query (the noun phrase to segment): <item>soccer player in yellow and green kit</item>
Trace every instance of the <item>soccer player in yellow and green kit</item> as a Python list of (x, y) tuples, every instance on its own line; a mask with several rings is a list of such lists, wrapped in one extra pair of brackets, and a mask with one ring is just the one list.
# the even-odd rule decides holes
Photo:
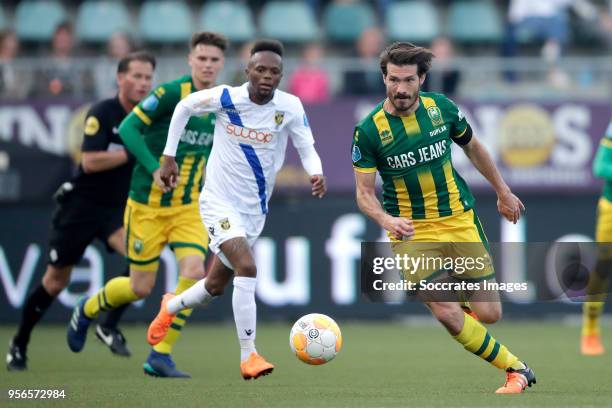
[[(167, 244), (173, 251), (179, 263), (179, 278), (175, 291), (178, 295), (204, 277), (204, 260), (208, 247), (208, 236), (199, 214), (198, 199), (203, 180), (203, 171), (212, 147), (215, 117), (212, 113), (190, 118), (179, 144), (176, 159), (179, 170), (179, 179), (175, 189), (166, 188), (160, 178), (160, 167), (170, 121), (176, 105), (191, 93), (214, 86), (218, 74), (223, 66), (227, 40), (217, 33), (202, 32), (194, 34), (191, 40), (189, 58), (191, 74), (161, 85), (132, 110), (120, 126), (120, 135), (126, 147), (138, 159), (132, 176), (131, 187), (124, 218), (127, 257), (130, 265), (130, 277), (113, 278), (95, 295), (78, 303), (74, 310), (68, 329), (67, 340), (72, 351), (79, 352), (84, 346), (89, 323), (102, 310), (109, 310), (148, 296), (154, 286), (161, 252)], [(160, 377), (190, 377), (176, 368), (170, 354), (192, 309), (188, 309), (176, 315), (165, 338), (153, 347), (144, 365), (145, 374)]]
[(601, 340), (599, 325), (599, 319), (603, 311), (605, 301), (609, 286), (609, 279), (612, 272), (612, 120), (611, 120), (597, 152), (593, 164), (593, 172), (598, 177), (604, 178), (605, 182), (602, 194), (598, 204), (598, 208), (596, 232), (596, 241), (599, 247), (598, 260), (595, 269), (590, 276), (588, 290), (588, 301), (583, 304), (583, 321), (581, 341), (581, 354), (586, 355), (602, 355), (605, 350)]
[[(352, 157), (356, 178), (357, 202), (362, 212), (374, 220), (387, 231), (392, 241), (392, 249), (397, 254), (411, 253), (410, 245), (421, 243), (446, 255), (447, 248), (452, 247), (455, 256), (469, 256), (470, 248), (479, 247), (486, 253), (488, 245), (482, 228), (473, 208), (474, 199), (467, 185), (452, 166), (451, 147), (452, 142), (460, 145), (473, 164), (495, 189), (498, 197), (498, 210), (508, 220), (516, 223), (524, 206), (503, 180), (489, 154), (473, 133), (462, 113), (453, 102), (441, 94), (419, 92), (434, 55), (428, 50), (409, 43), (393, 43), (381, 53), (380, 66), (388, 97), (356, 125), (353, 138)], [(488, 301), (471, 301), (470, 305), (478, 319), (463, 311), (460, 303), (427, 299), (425, 303), (437, 319), (464, 348), (497, 367), (506, 371), (506, 382), (496, 393), (519, 393), (536, 382), (532, 370), (509, 351), (507, 347), (492, 337), (483, 323), (495, 323), (501, 316), (501, 306), (497, 292), (488, 293)], [(464, 279), (494, 280), (494, 270), (490, 262), (477, 275), (464, 275)], [(383, 206), (377, 199), (375, 189), (375, 177), (377, 171), (383, 180)], [(418, 271), (419, 279), (429, 280), (438, 271)], [(472, 245), (447, 245), (447, 243), (472, 242)]]

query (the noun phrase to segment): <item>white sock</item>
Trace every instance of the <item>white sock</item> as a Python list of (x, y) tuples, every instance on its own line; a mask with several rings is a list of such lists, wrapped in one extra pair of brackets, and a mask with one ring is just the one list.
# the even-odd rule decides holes
[(233, 284), (234, 286), (232, 301), (233, 310), (241, 352), (241, 361), (246, 360), (252, 352), (256, 352), (255, 346), (256, 328), (256, 311), (255, 294), (256, 278), (244, 277), (239, 276), (234, 278)]
[(172, 299), (167, 303), (167, 308), (170, 313), (175, 314), (182, 310), (192, 308), (195, 306), (208, 304), (214, 297), (206, 290), (205, 286), (206, 278), (205, 278), (193, 284), (194, 285)]

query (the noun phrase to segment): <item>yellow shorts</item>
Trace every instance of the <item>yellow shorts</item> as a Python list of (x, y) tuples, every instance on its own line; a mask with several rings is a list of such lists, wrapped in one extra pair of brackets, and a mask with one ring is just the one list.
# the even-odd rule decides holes
[(187, 256), (195, 255), (204, 258), (208, 250), (208, 235), (199, 213), (198, 204), (170, 207), (154, 208), (128, 199), (124, 216), (124, 224), (126, 232), (126, 250), (128, 261), (131, 267), (138, 270), (151, 271), (157, 271), (162, 250), (167, 244), (175, 253), (176, 257), (179, 261)]
[(473, 209), (461, 214), (433, 220), (413, 220), (415, 235), (411, 240), (400, 241), (392, 240), (392, 249), (394, 254), (402, 256), (407, 255), (415, 260), (421, 259), (418, 264), (411, 263), (412, 267), (403, 271), (404, 280), (415, 282), (422, 280), (429, 281), (445, 273), (462, 280), (483, 280), (493, 278), (495, 273), (490, 254), (488, 242), (478, 218)]
[(600, 254), (605, 259), (612, 259), (612, 202), (603, 197), (598, 202), (596, 232), (596, 240), (599, 244)]

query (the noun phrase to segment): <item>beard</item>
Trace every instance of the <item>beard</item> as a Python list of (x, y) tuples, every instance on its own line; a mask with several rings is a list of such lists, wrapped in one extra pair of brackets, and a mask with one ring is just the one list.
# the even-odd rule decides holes
[(393, 106), (395, 110), (399, 113), (406, 113), (410, 111), (417, 102), (420, 89), (420, 86), (414, 93), (403, 96), (399, 99), (396, 94), (393, 98), (389, 97), (389, 100)]

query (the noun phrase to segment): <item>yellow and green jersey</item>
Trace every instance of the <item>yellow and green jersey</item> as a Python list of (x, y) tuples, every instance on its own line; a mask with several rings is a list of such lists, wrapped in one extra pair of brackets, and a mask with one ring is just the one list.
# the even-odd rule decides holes
[[(129, 196), (134, 201), (156, 207), (164, 207), (184, 205), (196, 203), (202, 186), (203, 170), (212, 147), (215, 121), (214, 114), (207, 113), (198, 117), (191, 117), (181, 137), (176, 156), (176, 161), (179, 168), (179, 186), (166, 194), (154, 182), (152, 174), (160, 166), (170, 123), (175, 107), (181, 99), (196, 91), (190, 76), (184, 76), (161, 85), (139, 103), (125, 119), (120, 128), (120, 134), (127, 147), (138, 159), (133, 171)], [(142, 139), (147, 146), (142, 145)]]
[(593, 163), (593, 171), (596, 176), (604, 178), (604, 187), (602, 192), (602, 196), (609, 201), (612, 202), (612, 120), (611, 120), (604, 136), (601, 141)]
[(460, 142), (467, 130), (467, 123), (462, 113), (452, 101), (440, 94), (421, 92), (419, 108), (409, 116), (394, 116), (384, 111), (382, 102), (355, 127), (352, 148), (352, 160), (355, 171), (371, 173), (378, 171), (383, 181), (383, 206), (386, 212), (392, 215), (416, 219), (433, 219), (460, 214), (473, 208), (474, 198), (467, 185), (452, 165), (451, 144), (453, 140)]

